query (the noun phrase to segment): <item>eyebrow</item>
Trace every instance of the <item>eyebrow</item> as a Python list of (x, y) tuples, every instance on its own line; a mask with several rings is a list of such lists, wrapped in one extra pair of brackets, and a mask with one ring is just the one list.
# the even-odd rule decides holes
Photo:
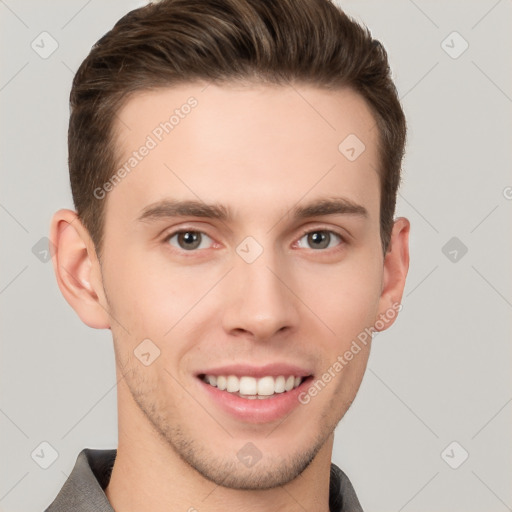
[[(143, 209), (136, 221), (146, 222), (157, 221), (155, 220), (176, 217), (195, 217), (217, 219), (223, 221), (230, 221), (234, 218), (230, 209), (221, 204), (216, 203), (210, 204), (194, 200), (182, 200), (164, 199), (148, 206)], [(333, 198), (324, 198), (315, 200), (302, 206), (296, 206), (286, 213), (296, 220), (299, 220), (317, 216), (332, 215), (352, 215), (364, 217), (368, 217), (368, 212), (365, 207), (345, 198), (337, 197)]]

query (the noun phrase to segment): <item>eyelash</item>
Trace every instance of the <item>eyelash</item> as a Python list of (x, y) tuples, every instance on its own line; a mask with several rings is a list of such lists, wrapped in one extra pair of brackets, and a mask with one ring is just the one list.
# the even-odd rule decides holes
[[(320, 253), (335, 252), (342, 250), (347, 243), (346, 237), (335, 230), (323, 228), (315, 228), (313, 229), (306, 229), (302, 231), (300, 236), (294, 244), (295, 244), (305, 236), (312, 233), (322, 232), (334, 235), (340, 239), (340, 243), (334, 248), (318, 249), (309, 249), (312, 251)], [(196, 229), (191, 229), (183, 228), (166, 235), (162, 242), (168, 244), (173, 237), (180, 234), (189, 232), (194, 233), (198, 233), (202, 235), (205, 235), (213, 241), (213, 238), (204, 232)], [(172, 249), (182, 253), (191, 253), (191, 255), (205, 249), (195, 249), (188, 251), (180, 248), (172, 247)]]

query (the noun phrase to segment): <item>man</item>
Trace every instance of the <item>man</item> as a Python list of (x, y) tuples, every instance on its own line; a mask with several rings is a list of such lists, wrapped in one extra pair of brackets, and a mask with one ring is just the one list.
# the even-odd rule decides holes
[(405, 139), (405, 121), (390, 74), (385, 51), (370, 35), (327, 0), (163, 0), (128, 13), (94, 46), (76, 74), (72, 87), (69, 138), (70, 177), (76, 211), (58, 210), (51, 222), (51, 241), (57, 248), (53, 261), (59, 287), (82, 321), (92, 328), (112, 330), (118, 381), (118, 450), (82, 450), (67, 482), (48, 510), (169, 511), (265, 510), (354, 511), (363, 510), (348, 477), (331, 462), (334, 430), (354, 399), (366, 368), (373, 332), (386, 329), (396, 320), (407, 272), (409, 222), (403, 218), (393, 219)]

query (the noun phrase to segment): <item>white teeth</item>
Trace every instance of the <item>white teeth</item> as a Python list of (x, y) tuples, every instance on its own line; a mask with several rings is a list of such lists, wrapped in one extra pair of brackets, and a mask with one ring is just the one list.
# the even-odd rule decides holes
[(285, 391), (285, 380), (284, 376), (280, 376), (275, 379), (275, 392), (277, 393), (281, 393)]
[(238, 392), (240, 389), (240, 380), (235, 376), (228, 376), (227, 379), (227, 384), (226, 391), (231, 392)]
[(255, 378), (246, 376), (239, 378), (232, 376), (233, 379), (239, 380), (239, 387), (240, 394), (249, 395), (257, 395), (257, 382)]
[[(275, 391), (275, 387), (274, 378), (270, 376), (262, 378), (257, 381), (257, 395), (263, 395), (268, 396), (273, 395)], [(249, 393), (244, 393), (247, 394)]]
[[(227, 380), (225, 376), (218, 376), (217, 379), (216, 387), (220, 390), (225, 390), (227, 385)], [(211, 382), (209, 383), (214, 386), (216, 385)]]
[(205, 375), (202, 380), (219, 389), (227, 391), (249, 399), (254, 399), (258, 398), (263, 399), (278, 393), (282, 393), (286, 391), (290, 391), (300, 385), (304, 379), (301, 377), (296, 377), (292, 375), (286, 377), (281, 375), (277, 377), (267, 376), (258, 379), (250, 376), (246, 376), (238, 377), (233, 375), (223, 376)]

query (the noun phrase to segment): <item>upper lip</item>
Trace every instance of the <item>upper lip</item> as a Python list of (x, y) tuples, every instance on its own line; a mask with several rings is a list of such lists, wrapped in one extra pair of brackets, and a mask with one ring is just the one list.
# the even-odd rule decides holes
[(275, 377), (282, 376), (286, 377), (292, 375), (296, 377), (307, 377), (313, 374), (312, 372), (302, 367), (285, 363), (274, 363), (261, 366), (255, 366), (247, 364), (228, 365), (207, 369), (197, 372), (197, 375), (221, 375), (225, 376), (234, 375), (239, 377), (244, 376), (249, 376), (259, 378), (267, 376), (271, 376)]

